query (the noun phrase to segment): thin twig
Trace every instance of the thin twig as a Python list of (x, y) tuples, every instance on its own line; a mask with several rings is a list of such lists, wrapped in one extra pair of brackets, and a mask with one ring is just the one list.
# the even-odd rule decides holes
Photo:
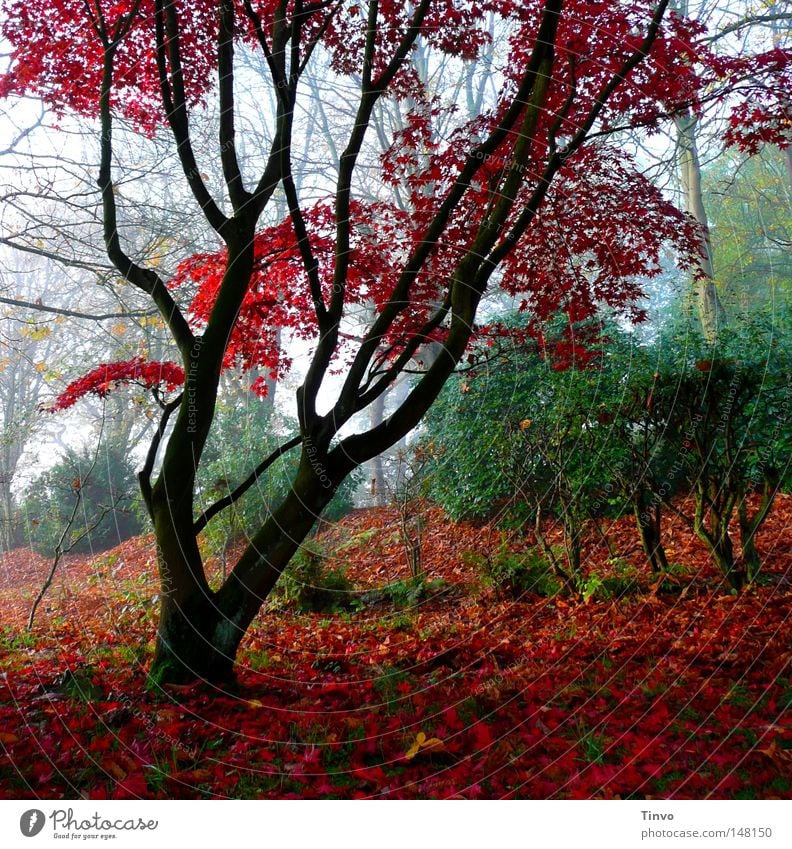
[(110, 507), (104, 508), (98, 519), (74, 539), (68, 546), (64, 547), (65, 540), (75, 520), (82, 501), (82, 496), (84, 487), (94, 470), (98, 461), (105, 421), (103, 414), (97, 446), (91, 465), (86, 475), (78, 478), (78, 485), (75, 489), (75, 500), (71, 514), (63, 530), (55, 547), (53, 561), (49, 572), (32, 606), (27, 625), (27, 630), (31, 631), (37, 609), (47, 591), (52, 583), (59, 564), (64, 554), (72, 550), (76, 544), (92, 532), (101, 522), (107, 513), (114, 509), (118, 501)]

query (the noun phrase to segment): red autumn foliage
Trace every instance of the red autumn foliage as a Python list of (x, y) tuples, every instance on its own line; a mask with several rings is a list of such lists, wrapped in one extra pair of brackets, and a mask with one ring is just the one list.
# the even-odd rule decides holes
[[(258, 233), (254, 244), (255, 256), (254, 276), (227, 344), (223, 367), (245, 371), (257, 368), (268, 369), (274, 379), (281, 377), (291, 364), (278, 340), (278, 330), (287, 330), (297, 339), (312, 340), (317, 332), (315, 311), (311, 302), (308, 282), (291, 218)], [(352, 223), (347, 290), (354, 304), (370, 299), (378, 303), (386, 301), (398, 272), (386, 247), (404, 234), (404, 215), (389, 205), (352, 202), (350, 212)], [(175, 289), (190, 289), (194, 292), (189, 311), (196, 331), (204, 330), (216, 300), (226, 267), (227, 251), (196, 254), (180, 264), (170, 284)], [(328, 300), (332, 289), (333, 264), (335, 257), (335, 226), (332, 205), (322, 200), (306, 211), (305, 218), (313, 254), (317, 261), (323, 296)], [(254, 391), (266, 390), (265, 380), (259, 379), (253, 385)]]
[(102, 364), (68, 385), (48, 409), (52, 412), (67, 409), (88, 393), (103, 397), (120, 385), (134, 383), (145, 388), (162, 388), (171, 391), (184, 384), (184, 370), (174, 362), (154, 362), (138, 357), (128, 361)]
[[(71, 112), (86, 116), (96, 116), (102, 69), (102, 48), (95, 11), (100, 8), (107, 33), (113, 34), (123, 27), (131, 14), (135, 23), (118, 45), (114, 107), (148, 133), (164, 122), (155, 63), (155, 0), (101, 2), (93, 8), (80, 0), (67, 0), (34, 4), (13, 1), (6, 4), (2, 35), (14, 45), (12, 69), (0, 78), (0, 95), (35, 93), (60, 115)], [(217, 24), (214, 4), (211, 0), (190, 1), (191, 14), (181, 34), (182, 52), (185, 57), (184, 81), (188, 97), (192, 103), (200, 103), (213, 82), (207, 73), (213, 62)]]
[(792, 107), (788, 93), (792, 87), (792, 52), (777, 47), (762, 54), (744, 58), (731, 69), (733, 74), (739, 76), (744, 80), (740, 85), (740, 99), (731, 114), (725, 137), (726, 143), (750, 154), (757, 154), (762, 145), (771, 144), (785, 150), (791, 143)]
[[(104, 47), (114, 43), (113, 109), (146, 134), (167, 123), (161, 92), (162, 74), (174, 73), (176, 60), (186, 108), (198, 106), (210, 93), (216, 74), (217, 9), (211, 0), (183, 0), (163, 5), (154, 0), (85, 3), (80, 0), (4, 0), (3, 35), (11, 45), (10, 70), (0, 78), (0, 96), (39, 95), (57, 112), (97, 116)], [(633, 305), (640, 292), (636, 279), (657, 273), (659, 252), (669, 241), (680, 252), (680, 265), (694, 267), (699, 241), (693, 227), (636, 169), (626, 156), (598, 140), (571, 151), (531, 227), (504, 263), (500, 287), (521, 301), (531, 333), (539, 334), (538, 323), (562, 309), (573, 324), (591, 317), (605, 304), (641, 319)], [(426, 47), (467, 60), (475, 60), (490, 41), (486, 18), (491, 15), (511, 26), (497, 105), (468, 121), (452, 120), (449, 133), (435, 132), (438, 118), (453, 119), (455, 110), (421, 81), (409, 62), (403, 63), (390, 87), (393, 96), (415, 103), (382, 159), (381, 180), (406, 192), (405, 214), (384, 203), (368, 205), (353, 200), (350, 212), (354, 222), (346, 295), (349, 305), (372, 304), (380, 310), (393, 292), (401, 262), (420, 243), (462, 169), (475, 139), (485, 138), (508, 110), (534, 44), (542, 3), (495, 0), (474, 4), (433, 0), (420, 27)], [(752, 153), (765, 141), (784, 146), (789, 143), (789, 55), (779, 48), (757, 55), (721, 56), (713, 50), (701, 24), (669, 12), (641, 67), (621, 81), (598, 118), (598, 133), (629, 124), (654, 130), (663, 116), (680, 107), (698, 110), (716, 85), (734, 93), (728, 141)], [(615, 3), (596, 1), (568, 3), (561, 16), (550, 91), (521, 168), (529, 175), (502, 232), (516, 225), (550, 156), (580, 131), (611, 78), (641, 44), (654, 2)], [(262, 230), (257, 240), (256, 270), (223, 358), (224, 367), (261, 368), (277, 379), (290, 365), (276, 339), (280, 328), (306, 338), (315, 338), (315, 316), (303, 261), (289, 221)], [(443, 286), (476, 233), (475, 223), (493, 206), (494, 193), (513, 157), (518, 134), (511, 132), (498, 148), (484, 157), (473, 181), (451, 212), (442, 238), (412, 284), (409, 305), (382, 337), (382, 349), (393, 359), (442, 299)], [(334, 73), (361, 75), (368, 17), (358, 4), (317, 5), (299, 9), (304, 51), (312, 50), (312, 38), (320, 39)], [(205, 327), (224, 278), (225, 251), (196, 254), (181, 265), (171, 285), (198, 284), (189, 310), (196, 330)], [(370, 74), (381, 74), (408, 27), (413, 7), (390, 0), (379, 3)], [(303, 213), (325, 293), (333, 273), (335, 208), (331, 201), (321, 201)], [(252, 48), (258, 44), (257, 24), (269, 33), (280, 6), (267, 0), (235, 4), (235, 38)], [(79, 392), (95, 392), (93, 372), (68, 388), (54, 408), (70, 407)], [(583, 347), (570, 333), (558, 363), (581, 359)], [(96, 379), (99, 392), (125, 382)], [(158, 68), (158, 40), (168, 47)], [(266, 381), (258, 379), (253, 387), (262, 392)]]
[[(381, 367), (394, 357), (404, 371), (424, 343), (456, 332), (443, 367), (429, 370), (409, 398), (430, 403), (468, 342), (479, 298), (491, 282), (522, 302), (528, 333), (541, 338), (541, 321), (561, 310), (576, 325), (606, 306), (635, 319), (636, 278), (656, 274), (662, 244), (672, 242), (683, 266), (694, 266), (701, 236), (603, 136), (617, 128), (656, 128), (667, 114), (700, 112), (715, 84), (739, 95), (731, 139), (749, 151), (768, 139), (784, 145), (783, 121), (775, 116), (789, 60), (782, 52), (724, 60), (712, 52), (701, 26), (646, 0), (551, 3), (487, 0), (480, 4), (441, 0), (415, 5), (386, 0), (370, 6), (373, 22), (355, 3), (281, 3), (259, 0), (222, 4), (222, 28), (212, 0), (25, 0), (1, 0), (11, 61), (0, 94), (40, 96), (57, 111), (101, 119), (99, 182), (108, 255), (116, 270), (153, 298), (181, 350), (190, 383), (207, 391), (194, 437), (183, 415), (176, 418), (171, 445), (191, 444), (195, 451), (167, 451), (157, 485), (141, 480), (152, 515), (180, 512), (179, 522), (154, 521), (177, 566), (190, 551), (186, 570), (163, 560), (163, 575), (184, 574), (184, 590), (207, 596), (201, 570), (190, 501), (192, 468), (210, 428), (220, 368), (263, 369), (278, 378), (288, 366), (279, 347), (279, 330), (313, 340), (322, 321), (325, 340), (303, 386), (300, 414), (306, 452), (320, 434), (322, 452), (363, 462), (415, 425), (406, 414), (350, 438), (327, 451), (342, 424), (375, 400), (396, 375)], [(158, 743), (201, 739), (195, 720), (165, 719), (155, 741), (140, 736), (140, 714), (128, 706), (120, 679), (108, 690), (96, 669), (117, 676), (118, 658), (99, 657), (38, 694), (58, 710), (63, 696), (108, 702), (101, 716), (135, 756), (98, 758), (117, 794), (160, 793), (165, 782), (192, 786), (205, 780), (227, 794), (221, 774), (228, 764), (264, 762), (287, 779), (287, 793), (427, 795), (582, 795), (733, 792), (735, 777), (717, 752), (735, 712), (722, 708), (724, 683), (675, 663), (674, 646), (658, 640), (668, 664), (640, 690), (635, 655), (648, 639), (642, 631), (609, 691), (592, 714), (584, 709), (593, 695), (578, 679), (594, 668), (597, 685), (612, 680), (600, 657), (604, 629), (628, 630), (617, 611), (630, 608), (645, 627), (672, 620), (668, 632), (711, 644), (713, 635), (695, 620), (667, 611), (657, 592), (595, 614), (568, 602), (532, 603), (511, 620), (512, 605), (456, 588), (452, 616), (440, 598), (415, 615), (438, 614), (418, 631), (376, 633), (343, 621), (314, 647), (320, 628), (283, 625), (291, 663), (275, 668), (291, 687), (246, 701), (265, 718), (246, 722), (233, 695), (175, 690), (188, 716), (206, 718), (229, 730), (224, 760), (197, 763), (191, 745), (183, 768), (163, 770)], [(187, 181), (209, 224), (230, 249), (187, 259), (167, 288), (156, 264), (136, 265), (118, 243), (112, 124), (119, 114), (145, 134), (169, 123)], [(293, 152), (288, 132), (299, 80), (312, 55), (328, 57), (325, 73), (346, 75), (362, 98), (337, 179), (317, 182), (333, 198), (306, 206), (289, 194)], [(231, 39), (260, 49), (278, 105), (270, 162), (253, 194), (236, 168)], [(489, 38), (483, 24), (491, 13), (509, 30), (504, 57), (491, 75), (501, 91), (470, 121), (405, 61), (417, 32), (425, 43), (460, 60), (474, 60)], [(54, 405), (62, 410), (87, 392), (102, 395), (126, 381), (172, 391), (186, 378), (179, 365), (136, 360), (101, 366), (72, 384)], [(106, 753), (107, 739), (89, 733), (91, 715), (65, 711), (35, 735), (48, 764), (35, 778), (43, 787), (60, 780), (78, 745)], [(215, 200), (190, 151), (190, 114), (211, 91), (220, 64), (220, 161), (228, 197)], [(363, 137), (380, 94), (413, 105), (403, 127), (386, 140), (380, 168), (361, 157)], [(366, 322), (378, 315), (335, 408), (320, 417), (314, 403), (331, 363), (340, 368), (348, 343), (361, 342), (350, 315)], [(732, 645), (742, 643), (758, 615), (750, 596), (736, 601), (709, 588), (699, 594)], [(292, 528), (261, 528), (282, 564), (249, 547), (239, 562), (268, 592), (264, 573), (277, 574), (292, 551), (281, 543)], [(291, 744), (287, 721), (312, 737), (306, 715), (347, 718), (327, 750)], [(662, 699), (665, 675), (706, 696), (702, 725)], [(683, 784), (662, 786), (664, 761), (629, 758), (636, 747), (643, 753), (659, 735), (687, 770)], [(369, 167), (383, 190), (399, 187), (402, 209), (352, 199)], [(284, 189), (293, 219), (254, 234), (277, 183)], [(551, 354), (558, 368), (581, 361), (572, 334)], [(239, 609), (238, 589), (259, 590), (235, 573), (222, 596)], [(589, 639), (558, 638), (557, 621), (572, 621)], [(282, 749), (261, 751), (250, 740), (272, 734)], [(188, 327), (171, 292), (191, 300)], [(506, 768), (528, 752), (533, 756), (520, 774)], [(418, 691), (388, 670), (419, 676)], [(565, 721), (570, 712), (579, 718), (574, 742)], [(33, 696), (23, 686), (9, 694), (21, 703)], [(500, 682), (493, 703), (484, 692), (494, 677)], [(252, 673), (242, 685), (259, 694), (260, 682)], [(715, 754), (702, 755), (711, 724)], [(309, 480), (317, 513), (324, 494)], [(69, 742), (57, 734), (61, 720), (69, 726)], [(425, 695), (441, 682), (439, 704)], [(731, 621), (718, 605), (743, 612)], [(511, 735), (510, 753), (493, 751)], [(761, 601), (778, 616), (773, 594)], [(144, 608), (138, 634), (150, 631)], [(610, 728), (613, 715), (632, 724)], [(23, 746), (13, 763), (29, 762)]]
[[(181, 798), (229, 797), (302, 798), (734, 798), (789, 798), (792, 731), (785, 719), (791, 693), (788, 608), (792, 599), (792, 497), (784, 496), (757, 540), (764, 561), (765, 581), (739, 597), (728, 593), (696, 539), (675, 519), (668, 528), (670, 558), (687, 566), (662, 588), (635, 558), (631, 521), (617, 520), (606, 530), (616, 550), (638, 568), (638, 588), (619, 600), (584, 601), (533, 596), (506, 601), (483, 585), (464, 551), (494, 552), (502, 537), (498, 527), (449, 524), (438, 509), (425, 509), (424, 563), (430, 578), (444, 581), (429, 597), (407, 609), (374, 605), (349, 616), (269, 610), (251, 633), (240, 660), (240, 684), (233, 692), (196, 684), (146, 693), (142, 685), (156, 568), (151, 538), (133, 539), (101, 558), (70, 557), (43, 607), (41, 626), (30, 640), (19, 638), (20, 629), (47, 563), (20, 549), (0, 559), (0, 600), (7, 615), (0, 695), (0, 797)], [(408, 573), (395, 510), (365, 510), (321, 530), (319, 538), (361, 591), (381, 587)], [(608, 551), (593, 530), (586, 544), (586, 567), (608, 575)], [(515, 549), (532, 542), (514, 538)]]

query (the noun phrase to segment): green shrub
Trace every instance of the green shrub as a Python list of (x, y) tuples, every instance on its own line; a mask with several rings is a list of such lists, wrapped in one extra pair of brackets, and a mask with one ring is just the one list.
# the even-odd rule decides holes
[[(501, 524), (515, 527), (534, 518), (534, 533), (553, 575), (560, 577), (570, 592), (582, 592), (590, 598), (614, 594), (606, 579), (595, 589), (588, 587), (582, 566), (584, 534), (589, 520), (633, 514), (645, 557), (656, 575), (667, 571), (663, 524), (666, 514), (686, 509), (682, 496), (692, 495), (696, 506), (684, 516), (730, 584), (737, 589), (756, 578), (762, 563), (754, 540), (772, 509), (777, 492), (792, 488), (792, 381), (792, 316), (788, 307), (777, 303), (771, 313), (732, 314), (729, 325), (714, 345), (686, 318), (665, 327), (655, 338), (642, 337), (608, 324), (599, 346), (578, 365), (557, 369), (549, 354), (533, 342), (522, 343), (509, 353), (493, 352), (486, 366), (451, 379), (428, 416), (424, 450), (434, 459), (428, 471), (428, 495), (455, 519), (500, 516)], [(489, 566), (495, 585), (520, 587), (523, 568), (512, 556), (500, 555), (500, 564)], [(543, 520), (554, 520), (563, 530), (562, 546), (550, 545)], [(729, 532), (734, 521), (739, 526), (740, 552), (736, 551)], [(550, 321), (544, 338), (552, 350), (554, 326)]]
[(359, 594), (355, 592), (353, 586), (341, 569), (327, 568), (327, 552), (314, 540), (303, 545), (279, 580), (275, 592), (274, 603), (278, 605), (294, 608), (300, 612), (329, 613), (351, 609), (359, 605)]
[(28, 487), (20, 511), (23, 519), (27, 544), (43, 555), (51, 557), (74, 513), (74, 517), (63, 541), (63, 549), (81, 552), (105, 550), (141, 532), (143, 511), (133, 465), (122, 449), (102, 443), (98, 449), (69, 450), (55, 466), (42, 474)]
[[(539, 592), (552, 592), (538, 577), (548, 574), (562, 581), (568, 592), (576, 592), (582, 576), (583, 541), (589, 519), (623, 514), (631, 503), (616, 483), (622, 470), (629, 465), (629, 450), (615, 426), (615, 414), (621, 398), (630, 391), (628, 384), (633, 369), (630, 353), (637, 343), (616, 326), (607, 326), (607, 335), (597, 348), (570, 362), (559, 362), (555, 352), (564, 340), (565, 328), (555, 319), (545, 326), (545, 347), (523, 342), (506, 356), (496, 354), (497, 367), (450, 381), (434, 412), (429, 412), (429, 433), (425, 449), (436, 457), (429, 494), (454, 517), (491, 517), (497, 514), (502, 527), (530, 522), (547, 566), (534, 571)], [(506, 558), (493, 583), (519, 591), (525, 567)], [(546, 520), (555, 521), (564, 531), (560, 545), (552, 545), (546, 535)], [(581, 326), (574, 331), (587, 340), (597, 328)]]
[(397, 580), (379, 589), (369, 591), (361, 594), (360, 599), (361, 603), (369, 605), (382, 604), (392, 605), (399, 610), (409, 609), (421, 603), (446, 592), (449, 587), (442, 579), (428, 580), (424, 574), (420, 576)]
[[(655, 413), (663, 424), (663, 441), (670, 447), (675, 467), (683, 477), (696, 505), (684, 516), (732, 588), (739, 589), (756, 578), (762, 563), (754, 539), (772, 509), (776, 494), (788, 485), (792, 450), (792, 415), (790, 374), (792, 369), (792, 335), (781, 311), (767, 315), (757, 312), (735, 317), (714, 346), (685, 324), (664, 344), (658, 365)], [(740, 556), (736, 551), (729, 528), (736, 517), (740, 533)], [(657, 495), (667, 506), (670, 494), (659, 491)], [(752, 506), (748, 497), (757, 492), (758, 506)]]
[(476, 569), (487, 584), (491, 586), (499, 593), (512, 598), (518, 598), (528, 591), (544, 597), (552, 597), (562, 590), (561, 582), (553, 575), (550, 567), (545, 558), (534, 548), (521, 552), (515, 552), (511, 550), (504, 534), (498, 549), (493, 553), (469, 552), (463, 555), (464, 561)]
[(620, 561), (610, 561), (613, 568), (613, 574), (601, 578), (602, 591), (601, 595), (596, 597), (603, 599), (617, 599), (625, 596), (634, 595), (642, 592), (644, 588), (641, 583), (641, 576), (638, 570), (628, 562)]

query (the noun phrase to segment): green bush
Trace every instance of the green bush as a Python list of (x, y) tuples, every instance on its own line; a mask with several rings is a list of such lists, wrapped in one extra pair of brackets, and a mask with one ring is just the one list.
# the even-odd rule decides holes
[[(619, 505), (609, 486), (613, 467), (622, 461), (623, 446), (612, 437), (611, 410), (625, 391), (625, 361), (616, 345), (631, 346), (616, 327), (607, 329), (610, 340), (591, 360), (563, 369), (534, 342), (497, 355), (474, 375), (461, 375), (451, 379), (427, 418), (426, 450), (436, 458), (429, 472), (428, 495), (454, 518), (488, 518), (499, 512), (505, 518), (516, 513), (523, 517), (534, 513), (538, 501), (546, 512), (580, 511), (585, 515), (592, 504), (600, 514), (619, 512)], [(544, 336), (548, 346), (561, 331), (553, 324)]]
[[(627, 461), (627, 449), (614, 427), (614, 409), (627, 389), (623, 350), (637, 345), (616, 327), (609, 327), (600, 348), (573, 364), (559, 363), (553, 352), (564, 343), (564, 329), (552, 321), (544, 333), (546, 348), (523, 343), (508, 355), (500, 355), (476, 376), (466, 375), (450, 382), (435, 411), (430, 411), (426, 450), (435, 456), (429, 495), (455, 517), (491, 517), (497, 513), (503, 525), (533, 520), (535, 535), (554, 573), (574, 592), (581, 574), (582, 540), (587, 521), (593, 517), (622, 515), (629, 503), (614, 482)], [(561, 548), (549, 546), (543, 535), (543, 524), (536, 517), (555, 519), (565, 531)], [(580, 327), (578, 332), (588, 334), (591, 328)], [(471, 446), (471, 433), (477, 436)]]
[(532, 593), (545, 597), (551, 597), (561, 592), (562, 584), (552, 573), (551, 567), (541, 553), (534, 548), (519, 552), (512, 551), (504, 534), (497, 550), (493, 553), (467, 552), (464, 556), (464, 562), (474, 567), (487, 584), (493, 587), (498, 593), (511, 598), (519, 598), (526, 592)]
[(279, 580), (274, 595), (274, 605), (294, 608), (300, 612), (329, 613), (352, 609), (359, 606), (359, 594), (355, 592), (353, 586), (341, 569), (332, 569), (327, 567), (327, 553), (316, 541), (309, 541), (301, 547)]
[[(663, 440), (674, 459), (674, 469), (682, 475), (695, 506), (684, 518), (705, 546), (726, 580), (737, 590), (755, 578), (761, 565), (754, 538), (772, 509), (776, 493), (789, 486), (792, 449), (792, 338), (787, 317), (777, 311), (770, 315), (757, 311), (743, 316), (733, 316), (731, 323), (713, 346), (692, 328), (682, 325), (670, 339), (663, 340), (658, 366), (655, 410), (663, 425)], [(735, 550), (729, 529), (734, 517), (738, 520), (741, 541), (739, 557)], [(657, 488), (654, 495), (668, 505), (669, 493)], [(752, 506), (749, 495), (758, 494), (758, 506)]]
[(449, 587), (442, 579), (428, 580), (424, 574), (420, 576), (397, 580), (379, 589), (367, 591), (361, 594), (360, 599), (361, 603), (367, 605), (386, 604), (391, 605), (400, 610), (407, 610), (448, 591)]
[[(69, 450), (55, 466), (42, 474), (28, 487), (20, 508), (23, 519), (27, 544), (45, 556), (52, 556), (66, 529), (62, 549), (80, 552), (105, 550), (141, 532), (143, 511), (133, 464), (121, 449), (102, 443), (98, 449)], [(66, 530), (73, 513), (75, 518)]]
[(618, 559), (610, 561), (613, 573), (601, 579), (602, 593), (597, 597), (603, 600), (622, 597), (642, 593), (645, 587), (641, 580), (641, 575), (637, 569), (628, 562)]
[[(771, 314), (734, 315), (715, 345), (704, 339), (696, 326), (684, 317), (650, 338), (607, 325), (598, 351), (577, 366), (559, 369), (548, 354), (558, 329), (551, 321), (544, 336), (548, 349), (521, 342), (507, 355), (496, 351), (485, 366), (451, 379), (427, 418), (427, 434), (422, 447), (434, 459), (427, 473), (428, 495), (455, 519), (499, 517), (513, 527), (531, 521), (543, 554), (570, 591), (581, 591), (586, 579), (582, 567), (582, 537), (589, 520), (633, 513), (647, 560), (655, 573), (667, 572), (668, 562), (663, 546), (663, 515), (680, 509), (682, 495), (692, 494), (698, 508), (688, 517), (691, 528), (705, 544), (727, 580), (736, 588), (754, 579), (761, 564), (754, 541), (773, 504), (775, 493), (792, 486), (792, 315), (777, 305)], [(555, 519), (563, 529), (563, 547), (548, 545), (541, 519)], [(739, 558), (733, 549), (728, 528), (733, 517), (739, 522), (741, 544)], [(510, 584), (509, 563), (500, 566), (504, 585)], [(604, 595), (604, 585), (587, 596)]]

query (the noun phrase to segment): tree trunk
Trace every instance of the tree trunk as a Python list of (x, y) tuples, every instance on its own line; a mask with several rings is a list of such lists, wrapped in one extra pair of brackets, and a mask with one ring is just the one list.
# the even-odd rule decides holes
[(576, 583), (580, 581), (581, 575), (582, 551), (582, 522), (576, 510), (569, 508), (562, 508), (562, 514), (561, 521), (564, 532), (564, 544), (567, 562), (567, 570)]
[[(733, 589), (741, 590), (745, 584), (745, 573), (735, 562), (733, 545), (728, 531), (730, 512), (725, 516), (719, 515), (711, 508), (711, 528), (707, 530), (701, 518), (697, 518), (694, 524), (694, 530), (697, 536), (704, 544), (724, 577)], [(703, 510), (699, 512), (699, 516), (703, 516)]]
[(738, 508), (738, 513), (742, 559), (746, 574), (746, 581), (750, 584), (755, 580), (761, 567), (761, 560), (755, 544), (756, 534), (771, 512), (780, 483), (780, 475), (774, 470), (765, 470), (761, 500), (753, 517), (749, 513), (749, 507), (746, 493), (741, 497)]
[(542, 511), (542, 502), (540, 498), (535, 504), (534, 529), (534, 536), (541, 548), (553, 573), (561, 582), (562, 586), (566, 589), (569, 594), (574, 594), (577, 590), (576, 576), (569, 574), (560, 564), (553, 549), (549, 544), (544, 534), (542, 527), (543, 512)]
[[(371, 492), (372, 502), (375, 506), (382, 507), (387, 503), (387, 497), (383, 455), (379, 453), (370, 463), (372, 476), (371, 481)], [(384, 420), (386, 393), (382, 393), (372, 404), (370, 413), (369, 424), (372, 429), (381, 425)]]
[(15, 539), (14, 526), (14, 504), (11, 489), (11, 476), (0, 468), (0, 552), (6, 552), (11, 550), (14, 546)]
[(741, 541), (741, 549), (742, 559), (746, 573), (746, 579), (749, 584), (754, 581), (759, 572), (761, 564), (760, 558), (755, 545), (755, 536), (757, 528), (748, 513), (747, 501), (744, 497), (740, 502), (738, 512)]
[(662, 516), (661, 505), (648, 503), (646, 497), (640, 497), (633, 502), (633, 509), (642, 545), (651, 569), (654, 574), (659, 574), (668, 570), (668, 563), (662, 540), (661, 528)]
[(181, 603), (169, 596), (163, 596), (161, 607), (155, 654), (149, 675), (150, 680), (156, 684), (182, 683), (198, 680), (221, 683), (233, 680), (233, 669), (241, 633), (238, 637), (235, 629), (227, 627), (226, 620), (218, 611), (211, 593), (205, 596), (199, 594)]
[(279, 507), (273, 512), (253, 539), (220, 589), (214, 593), (205, 581), (191, 520), (188, 528), (183, 517), (177, 518), (170, 503), (155, 511), (155, 530), (159, 552), (162, 581), (162, 606), (155, 654), (149, 678), (158, 683), (178, 683), (199, 679), (219, 683), (231, 680), (240, 642), (285, 568), (313, 527), (335, 492), (339, 477), (330, 475), (324, 461), (310, 447), (303, 451), (300, 467), (291, 490)]
[(217, 632), (220, 619), (213, 594), (206, 580), (201, 557), (193, 528), (192, 509), (181, 507), (178, 498), (164, 498), (160, 496), (153, 503), (153, 516), (159, 565), (161, 602), (155, 654), (149, 677), (156, 683), (179, 683), (197, 678), (217, 680), (229, 677), (233, 662), (234, 651), (227, 657), (229, 647), (220, 640)]
[(677, 132), (680, 179), (686, 210), (699, 224), (701, 235), (701, 253), (698, 278), (695, 282), (698, 313), (705, 338), (710, 342), (714, 342), (720, 329), (725, 323), (725, 312), (716, 288), (708, 219), (704, 205), (701, 181), (701, 167), (698, 153), (696, 131), (698, 119), (689, 111), (675, 117)]

